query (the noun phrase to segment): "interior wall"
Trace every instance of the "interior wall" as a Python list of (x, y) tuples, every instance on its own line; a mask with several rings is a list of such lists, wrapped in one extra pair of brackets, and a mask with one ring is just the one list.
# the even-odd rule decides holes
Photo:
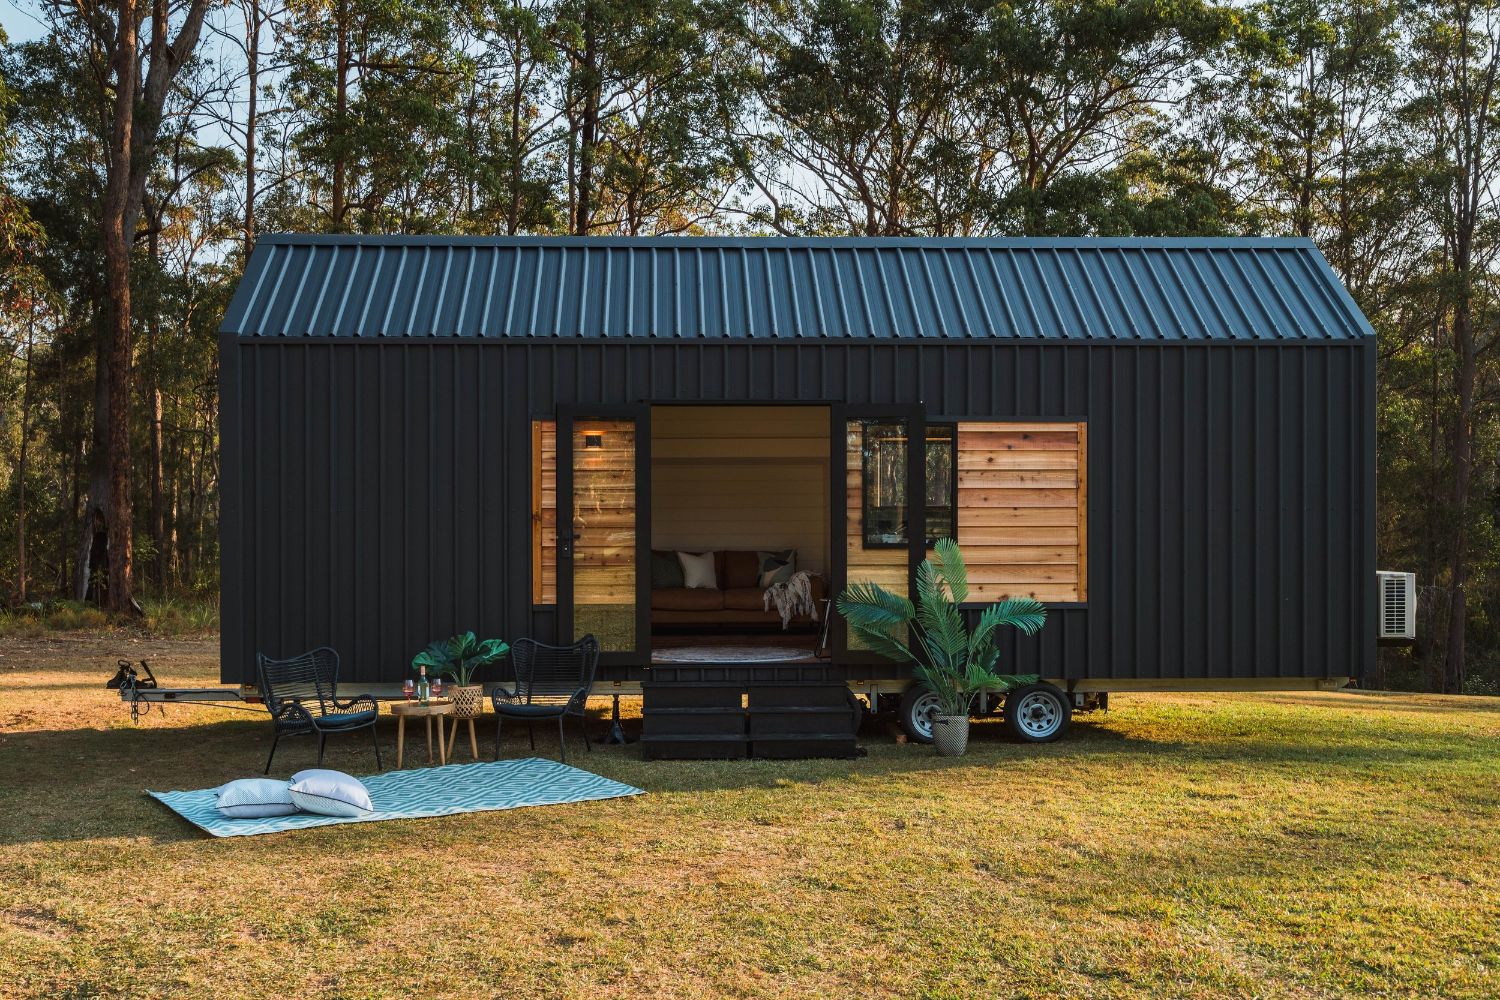
[(820, 406), (659, 406), (652, 409), (652, 548), (694, 551), (731, 549), (772, 550), (797, 548), (799, 568), (826, 574), (829, 530), (829, 410)]

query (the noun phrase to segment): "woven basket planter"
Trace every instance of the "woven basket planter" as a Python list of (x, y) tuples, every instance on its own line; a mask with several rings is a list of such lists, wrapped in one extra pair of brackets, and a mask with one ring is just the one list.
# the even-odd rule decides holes
[(466, 686), (454, 686), (448, 690), (454, 705), (454, 717), (461, 719), (475, 718), (483, 714), (483, 689), (481, 685), (470, 685)]
[(934, 716), (933, 721), (934, 744), (938, 755), (954, 757), (963, 755), (966, 751), (969, 735), (970, 719), (966, 716)]

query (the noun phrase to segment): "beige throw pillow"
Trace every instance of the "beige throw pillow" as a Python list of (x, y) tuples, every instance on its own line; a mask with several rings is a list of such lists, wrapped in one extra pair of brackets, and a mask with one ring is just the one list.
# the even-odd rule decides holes
[(697, 555), (679, 551), (677, 555), (683, 569), (684, 587), (692, 589), (717, 589), (713, 551)]

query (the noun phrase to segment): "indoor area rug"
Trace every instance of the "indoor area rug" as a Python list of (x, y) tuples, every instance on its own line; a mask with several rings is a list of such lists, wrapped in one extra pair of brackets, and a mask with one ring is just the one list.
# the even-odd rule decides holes
[(765, 645), (703, 645), (699, 646), (684, 646), (652, 650), (652, 661), (658, 663), (679, 663), (692, 664), (715, 663), (795, 663), (814, 662), (817, 658), (808, 650), (794, 647)]
[(146, 792), (191, 823), (215, 837), (248, 836), (339, 824), (417, 818), (599, 800), (643, 794), (643, 790), (587, 771), (544, 758), (528, 758), (385, 772), (359, 778), (368, 790), (376, 811), (357, 817), (333, 817), (304, 813), (257, 819), (233, 819), (222, 816), (216, 808), (216, 788), (192, 791)]

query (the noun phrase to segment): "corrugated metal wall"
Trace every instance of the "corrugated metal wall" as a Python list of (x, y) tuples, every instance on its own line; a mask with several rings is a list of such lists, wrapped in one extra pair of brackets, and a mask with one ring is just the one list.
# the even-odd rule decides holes
[(242, 340), (223, 338), (223, 676), (226, 681), (252, 680), (256, 650), (279, 655), (326, 643), (341, 650), (347, 680), (398, 681), (412, 654), (432, 638), (466, 628), (504, 637), (549, 633), (553, 616), (529, 607), (529, 421), (567, 403), (655, 401), (924, 402), (930, 418), (1053, 417), (1089, 420), (1089, 605), (1057, 609), (1041, 636), (1014, 645), (1014, 667), (1066, 678), (1314, 677), (1360, 675), (1374, 654), (1374, 343), (1175, 344), (602, 342)]

